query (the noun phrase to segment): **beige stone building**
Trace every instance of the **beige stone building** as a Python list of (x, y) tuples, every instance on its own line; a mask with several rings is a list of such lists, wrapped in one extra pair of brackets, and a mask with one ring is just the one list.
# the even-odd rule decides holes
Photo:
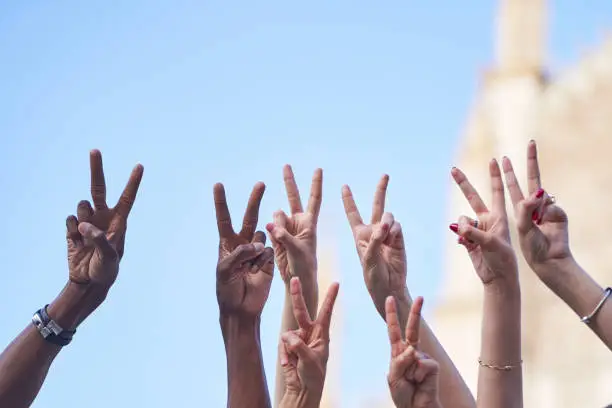
[[(506, 155), (512, 158), (521, 181), (525, 184), (525, 158), (527, 141), (533, 138), (538, 142), (544, 187), (555, 196), (570, 217), (570, 236), (573, 253), (584, 268), (604, 286), (612, 284), (612, 235), (608, 231), (612, 223), (610, 187), (612, 179), (612, 37), (593, 48), (588, 55), (554, 77), (547, 76), (544, 60), (546, 53), (546, 23), (547, 5), (545, 0), (501, 0), (497, 22), (496, 56), (492, 69), (483, 76), (459, 146), (457, 162), (485, 198), (489, 199), (488, 160)], [(521, 266), (525, 406), (543, 408), (603, 407), (612, 402), (612, 354), (569, 308), (543, 285), (523, 262)], [(474, 392), (477, 378), (482, 308), (482, 287), (463, 248), (448, 234), (447, 260), (439, 306), (432, 326)], [(459, 189), (452, 185), (450, 197), (449, 220), (471, 212)]]

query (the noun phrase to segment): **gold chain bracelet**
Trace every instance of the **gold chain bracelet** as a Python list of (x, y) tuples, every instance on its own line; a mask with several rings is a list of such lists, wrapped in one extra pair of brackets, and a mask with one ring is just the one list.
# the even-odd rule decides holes
[(500, 366), (498, 365), (490, 364), (483, 362), (481, 358), (478, 359), (478, 364), (482, 367), (488, 368), (500, 371), (511, 371), (512, 369), (520, 367), (522, 365), (523, 361), (521, 360), (518, 364), (514, 365), (504, 365)]

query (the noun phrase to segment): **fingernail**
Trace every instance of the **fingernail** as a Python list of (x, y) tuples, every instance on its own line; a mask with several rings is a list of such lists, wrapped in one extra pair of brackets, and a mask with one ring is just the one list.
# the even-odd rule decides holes
[(449, 225), (450, 230), (454, 232), (455, 233), (457, 233), (459, 228), (458, 224), (457, 223), (453, 223)]
[(386, 231), (390, 228), (389, 224), (385, 223), (383, 223), (381, 227), (384, 230), (382, 231)]
[(274, 229), (274, 224), (272, 223), (268, 223), (266, 226), (267, 231), (272, 232)]
[(543, 195), (545, 191), (543, 190), (545, 189), (539, 188), (536, 193), (536, 198), (541, 198)]
[(255, 242), (257, 243), (253, 243), (253, 248), (254, 246), (255, 251), (260, 252), (258, 251), (263, 251), (265, 247), (264, 244), (263, 244), (259, 242)]
[(533, 221), (537, 221), (539, 217), (538, 212), (536, 209), (532, 214), (532, 219)]

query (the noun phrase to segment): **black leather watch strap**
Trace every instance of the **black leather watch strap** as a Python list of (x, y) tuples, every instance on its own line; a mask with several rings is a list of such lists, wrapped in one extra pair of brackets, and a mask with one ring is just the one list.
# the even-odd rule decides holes
[(73, 336), (76, 332), (76, 330), (64, 330), (62, 327), (49, 317), (47, 310), (48, 304), (46, 306), (38, 310), (34, 315), (32, 319), (33, 324), (45, 340), (55, 345), (64, 346), (68, 345), (72, 340)]

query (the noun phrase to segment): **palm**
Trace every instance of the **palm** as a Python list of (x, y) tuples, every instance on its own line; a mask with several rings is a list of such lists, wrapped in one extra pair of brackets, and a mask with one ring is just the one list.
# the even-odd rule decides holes
[(307, 384), (319, 384), (324, 382), (326, 370), (326, 364), (329, 358), (328, 341), (323, 338), (321, 328), (319, 327), (308, 332), (301, 330), (294, 331), (310, 349), (316, 358), (308, 364), (294, 356), (290, 356), (286, 378), (286, 385), (292, 389), (299, 390), (303, 388)]
[(480, 245), (466, 245), (473, 265), (482, 282), (489, 283), (497, 276), (497, 272), (511, 265), (516, 263), (514, 251), (510, 243), (510, 239), (506, 219), (497, 217), (487, 212), (487, 214), (481, 214), (479, 218), (479, 224), (484, 230), (489, 232), (493, 238), (490, 244), (484, 247)]
[(297, 276), (301, 265), (311, 264), (312, 260), (309, 259), (316, 249), (316, 225), (311, 214), (307, 213), (297, 213), (288, 218), (285, 226), (287, 233), (294, 237), (295, 246), (298, 250), (291, 258), (288, 254), (287, 248), (279, 242), (274, 242), (275, 257), (278, 268), (283, 281), (288, 282), (292, 276)]
[[(393, 241), (383, 242), (377, 251), (376, 258), (378, 262), (371, 264), (364, 264), (364, 278), (366, 282), (366, 286), (377, 291), (388, 293), (400, 291), (404, 288), (406, 279), (406, 258), (404, 246), (402, 242)], [(363, 263), (367, 250), (371, 243), (374, 225), (363, 225), (357, 227), (355, 231), (358, 252), (360, 259)]]
[(111, 285), (118, 276), (118, 265), (111, 264), (104, 266), (101, 254), (98, 249), (78, 232), (78, 224), (84, 222), (91, 224), (105, 233), (107, 239), (117, 253), (118, 261), (123, 257), (128, 215), (134, 203), (143, 173), (143, 166), (137, 165), (133, 170), (129, 180), (115, 207), (109, 208), (106, 202), (106, 186), (101, 155), (99, 151), (95, 150), (90, 153), (91, 188), (93, 207), (89, 201), (84, 200), (79, 203), (77, 209), (77, 216), (69, 216), (66, 222), (67, 226), (67, 238), (69, 273), (70, 280), (76, 283), (83, 284), (93, 283)]
[(541, 223), (535, 228), (526, 234), (520, 236), (521, 247), (529, 264), (541, 264), (551, 260), (562, 259), (570, 255), (567, 217), (564, 211), (559, 207), (555, 205), (546, 207)]
[(260, 313), (263, 309), (268, 296), (272, 280), (273, 264), (267, 262), (260, 266), (257, 262), (248, 261), (229, 269), (226, 274), (219, 268), (223, 268), (224, 262), (239, 246), (251, 243), (250, 241), (236, 234), (231, 237), (220, 239), (219, 251), (218, 273), (219, 277), (217, 287), (218, 295), (219, 299), (223, 299), (222, 306), (225, 309), (235, 311), (239, 310), (251, 315)]

